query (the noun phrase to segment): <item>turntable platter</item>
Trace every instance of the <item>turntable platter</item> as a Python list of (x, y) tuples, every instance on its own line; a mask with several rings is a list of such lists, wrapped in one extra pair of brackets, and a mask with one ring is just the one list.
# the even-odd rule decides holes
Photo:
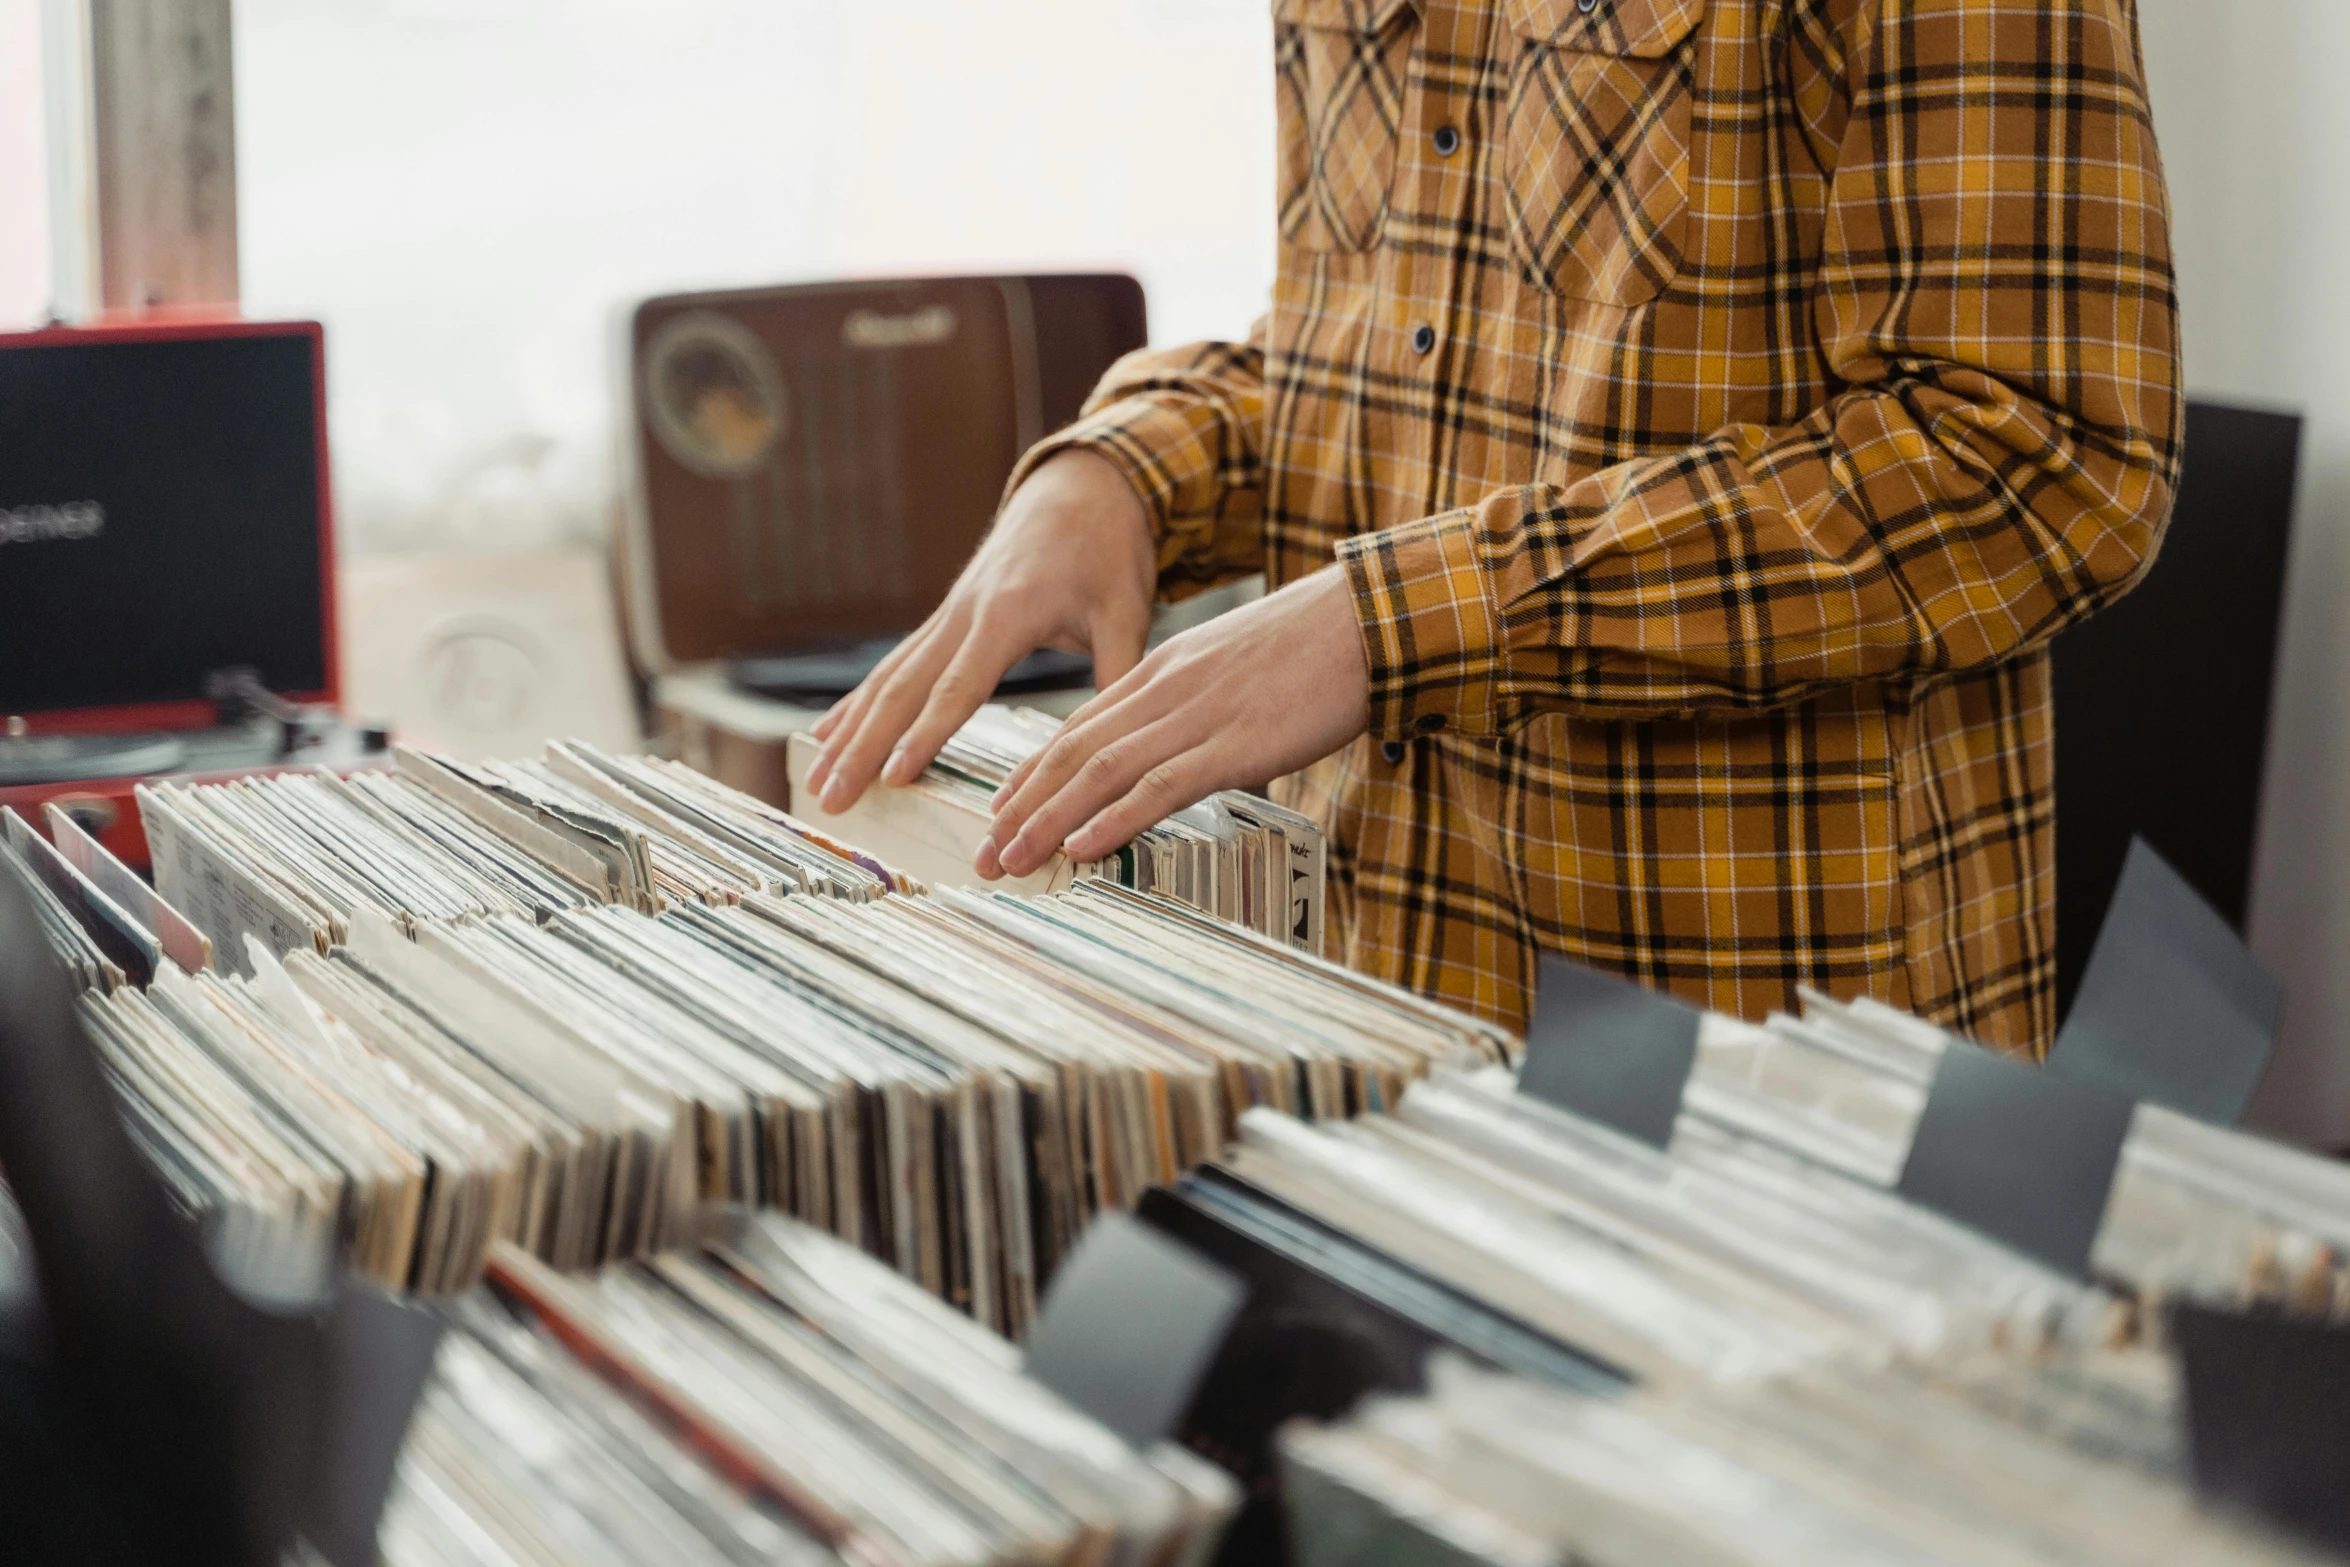
[(167, 773), (182, 768), (188, 751), (183, 739), (167, 734), (127, 734), (123, 735), (43, 735), (0, 739), (0, 786), (36, 785), (90, 779)]

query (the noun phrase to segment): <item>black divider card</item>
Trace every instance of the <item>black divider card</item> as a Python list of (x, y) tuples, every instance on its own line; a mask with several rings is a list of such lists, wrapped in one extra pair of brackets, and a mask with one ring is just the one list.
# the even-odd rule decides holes
[(1519, 1090), (1661, 1148), (1669, 1146), (1696, 1051), (1700, 1013), (1670, 997), (1555, 956), (1541, 958), (1536, 999), (1519, 1080)]
[(2350, 1329), (2290, 1320), (2268, 1313), (2247, 1314), (2180, 1305), (2171, 1312), (2171, 1332), (2183, 1365), (2188, 1431), (2198, 1491), (2207, 1498), (2262, 1514), (2339, 1548), (2350, 1548)]
[(1899, 1193), (2074, 1277), (2084, 1276), (2136, 1101), (2108, 1084), (2056, 1074), (1955, 1040), (1945, 1049), (1897, 1187)]
[(2074, 1001), (2049, 1060), (2052, 1071), (2096, 1078), (2133, 1095), (2215, 1124), (2234, 1125), (2259, 1083), (2274, 1047), (2283, 993), (2223, 917), (2143, 839), (2134, 839)]
[(363, 1283), (347, 1283), (324, 1321), (326, 1392), (325, 1431), (312, 1457), (314, 1471), (301, 1527), (306, 1538), (333, 1567), (366, 1567), (375, 1561), (378, 1524), (415, 1406), (430, 1374), (445, 1323), (439, 1316), (403, 1303)]
[(1245, 1299), (1246, 1289), (1227, 1269), (1126, 1215), (1110, 1212), (1097, 1218), (1055, 1277), (1026, 1343), (1026, 1370), (1041, 1382), (1139, 1447), (1171, 1435)]

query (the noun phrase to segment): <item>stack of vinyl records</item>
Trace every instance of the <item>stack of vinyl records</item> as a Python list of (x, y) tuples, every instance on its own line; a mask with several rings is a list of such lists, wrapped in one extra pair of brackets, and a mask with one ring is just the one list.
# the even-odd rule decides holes
[[(1056, 853), (1041, 868), (1006, 883), (1013, 890), (1031, 894), (1061, 890), (1077, 880), (1096, 878), (1170, 899), (1314, 953), (1323, 952), (1326, 855), (1320, 824), (1252, 793), (1228, 789), (1170, 817), (1101, 861), (1078, 864)], [(813, 800), (802, 801), (804, 781), (818, 751), (807, 735), (792, 737), (789, 772), (795, 800), (821, 829), (888, 859), (935, 886), (968, 886), (974, 881), (970, 861), (992, 820), (994, 795), (1014, 772), (1057, 735), (1061, 721), (1031, 710), (992, 705), (982, 708), (948, 743), (920, 778), (904, 788), (873, 788), (839, 815), (825, 814)]]
[[(1343, 1342), (1313, 1352), (1357, 1368), (1357, 1384), (1412, 1389), (1427, 1348), (1464, 1354), (1420, 1399), (1389, 1397), (1336, 1424), (1292, 1426), (1278, 1447), (1301, 1560), (2098, 1562), (2303, 1560), (2250, 1527), (2199, 1513), (2188, 1481), (2177, 1364), (2164, 1341), (2162, 1305), (2174, 1299), (2341, 1319), (2340, 1249), (2350, 1237), (2350, 1172), (2337, 1163), (2145, 1105), (2136, 1110), (2085, 1279), (2060, 1274), (1892, 1191), (1943, 1040), (1937, 1031), (1882, 1006), (1814, 1001), (1803, 1018), (1707, 1019), (1670, 1148), (1663, 1151), (1519, 1094), (1508, 1071), (1441, 1071), (1407, 1091), (1393, 1116), (1322, 1127), (1250, 1112), (1237, 1148), (1146, 1205), (1145, 1216), (1284, 1294), (1278, 1309), (1330, 1323)], [(1243, 1474), (1259, 1474), (1269, 1457), (1210, 1401), (1190, 1435)], [(1301, 1401), (1337, 1415), (1350, 1400), (1327, 1390)]]
[(188, 971), (199, 971), (211, 965), (210, 941), (53, 804), (46, 809), (47, 838), (12, 808), (0, 808), (0, 875), (10, 876), (30, 899), (50, 950), (77, 987), (107, 991), (147, 983), (168, 957)]
[[(996, 1329), (1023, 1332), (1045, 1280), (1096, 1210), (1122, 1207), (1221, 1149), (1252, 1105), (1326, 1118), (1386, 1108), (1435, 1063), (1506, 1060), (1508, 1035), (1187, 906), (1092, 879), (1040, 900), (989, 894), (878, 895), (889, 879), (856, 850), (797, 834), (781, 812), (724, 802), (682, 769), (641, 768), (710, 806), (701, 823), (758, 873), (720, 898), (676, 897), (686, 841), (558, 797), (559, 770), (455, 768), (404, 755), (416, 775), (343, 781), (307, 775), (146, 793), (164, 887), (189, 899), (235, 976), (159, 979), (152, 994), (90, 995), (83, 1011), (150, 1155), (239, 1268), (319, 1271), (339, 1256), (392, 1286), (433, 1293), (465, 1289), (491, 1244), (508, 1239), (560, 1268), (591, 1266), (672, 1246), (695, 1210), (713, 1202), (775, 1208), (850, 1239)], [(619, 902), (585, 896), (588, 864), (654, 866)]]
[(506, 914), (545, 919), (562, 912), (615, 904), (650, 913), (683, 903), (725, 905), (756, 894), (813, 894), (857, 903), (913, 889), (909, 880), (778, 810), (671, 762), (603, 754), (579, 742), (551, 742), (542, 761), (465, 763), (399, 749), (394, 774), (287, 773), (203, 787), (161, 784), (137, 791), (161, 895), (185, 911), (222, 949), (224, 963), (242, 968), (246, 933), (278, 952), (308, 945), (321, 953), (347, 940), (352, 919), (365, 911), (408, 929)]
[[(2172, 1297), (2214, 1303), (2275, 1306), (2310, 1317), (2350, 1318), (2350, 1166), (2263, 1138), (2216, 1127), (2149, 1101), (2137, 1106), (2091, 1260), (2097, 1274), (2128, 1286), (2149, 1309)], [(1948, 1036), (1877, 1002), (1840, 1003), (1814, 995), (1802, 1017), (1779, 1016), (1760, 1026), (1709, 1019), (1676, 1133), (1675, 1153), (1701, 1158), (1704, 1146), (1727, 1139), (1779, 1150), (1882, 1189), (1896, 1182)], [(2158, 1309), (2137, 1314), (2150, 1329), (2159, 1324)]]
[[(42, 931), (86, 977), (79, 1008), (140, 1145), (241, 1283), (301, 1295), (339, 1265), (448, 1304), (458, 1324), (411, 1444), (383, 1544), (388, 1561), (1168, 1561), (1213, 1539), (1238, 1494), (1172, 1448), (1138, 1457), (1019, 1378), (1015, 1350), (1050, 1277), (1100, 1210), (1131, 1207), (1244, 1276), (1251, 1301), (1190, 1409), (1186, 1442), (1258, 1487), (1281, 1466), (1299, 1559), (1645, 1563), (2298, 1561), (2297, 1549), (2193, 1506), (2162, 1306), (2179, 1299), (2350, 1317), (2350, 1170), (2148, 1106), (2136, 1110), (2085, 1278), (2063, 1274), (1904, 1199), (1895, 1188), (1947, 1039), (1886, 1007), (1824, 1001), (1761, 1025), (1707, 1017), (1669, 1147), (1655, 1148), (1518, 1094), (1505, 1032), (1319, 959), (1268, 914), (1296, 833), (1240, 799), (1029, 897), (935, 885), (889, 849), (725, 791), (681, 768), (558, 744), (533, 764), (457, 764), (404, 752), (398, 774), (146, 790), (159, 876), (228, 971), (106, 957), (95, 890), (153, 936), (171, 905), (131, 907), (72, 853), (15, 830), (16, 864), (53, 898)], [(966, 815), (1037, 737), (1001, 715), (960, 736), (923, 794)], [(767, 1211), (699, 1250), (720, 1210)]]
[(900, 1563), (907, 1567), (1066, 1563), (1188, 1564), (1206, 1559), (1239, 1497), (1229, 1476), (1168, 1443), (1142, 1453), (1021, 1374), (1018, 1352), (866, 1257), (817, 1231), (771, 1216), (737, 1226), (719, 1247), (583, 1277), (560, 1275), (517, 1250), (495, 1255), (488, 1287), (450, 1310), (454, 1325), (411, 1431), (378, 1544), (387, 1567), (562, 1561), (587, 1565)]
[(545, 1029), (488, 991), (415, 963), (447, 988), (419, 1002), (345, 949), (333, 961), (299, 953), (288, 971), (263, 954), (260, 980), (163, 973), (149, 991), (83, 997), (82, 1021), (122, 1102), (130, 1130), (180, 1207), (198, 1220), (221, 1270), (250, 1290), (300, 1297), (342, 1262), (392, 1288), (442, 1294), (470, 1287), (495, 1240), (514, 1239), (562, 1266), (581, 1267), (673, 1243), (690, 1211), (695, 1145), (681, 1106), (613, 1063)]
[[(670, 761), (606, 754), (580, 741), (550, 741), (539, 760), (465, 762), (397, 748), (394, 774), (286, 773), (209, 786), (158, 784), (137, 791), (161, 892), (242, 963), (240, 935), (250, 931), (276, 950), (340, 945), (356, 912), (373, 911), (407, 928), (507, 913), (536, 917), (611, 903), (650, 913), (689, 903), (723, 907), (753, 896), (809, 894), (856, 902), (974, 881), (969, 862), (988, 821), (983, 800), (1041, 737), (1028, 715), (990, 708), (953, 742), (932, 775), (910, 789), (874, 789), (855, 812), (813, 824)], [(1321, 952), (1324, 851), (1318, 827), (1266, 801), (1232, 791), (1168, 820), (1104, 862), (1024, 879), (1015, 891), (1063, 890), (1078, 879), (1109, 880), (1315, 953)]]
[(116, 912), (100, 895), (58, 872), (59, 860), (44, 851), (50, 848), (13, 809), (0, 811), (0, 874), (14, 878), (34, 907), (47, 947), (78, 988), (111, 991), (129, 983), (141, 954), (126, 951), (111, 918)]
[(1388, 1562), (1558, 1567), (1603, 1561), (1611, 1567), (2081, 1567), (2158, 1562), (2226, 1567), (2339, 1561), (2339, 1557), (2239, 1518), (2200, 1509), (2190, 1493), (2028, 1433), (1927, 1389), (1883, 1378), (1812, 1376), (1762, 1386), (1596, 1399), (1439, 1355), (1423, 1397), (1374, 1396), (1342, 1423), (1293, 1425), (1281, 1438), (1281, 1464), (1297, 1567), (1359, 1567)]

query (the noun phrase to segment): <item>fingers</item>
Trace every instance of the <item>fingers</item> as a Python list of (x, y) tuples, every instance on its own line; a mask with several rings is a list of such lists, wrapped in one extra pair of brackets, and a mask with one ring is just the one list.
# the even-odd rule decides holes
[[(861, 711), (870, 677), (832, 704), (809, 729), (810, 734), (820, 741), (828, 740), (850, 713)], [(821, 758), (817, 766), (823, 766)]]
[(1174, 701), (1166, 687), (1153, 684), (1161, 670), (1155, 665), (1138, 671), (1092, 699), (1066, 720), (1053, 741), (1017, 765), (991, 801), (996, 816), (991, 825), (991, 839), (997, 846), (1008, 846), (1031, 811), (1067, 783), (1071, 775), (1104, 749), (1168, 712)]
[(1099, 812), (1066, 839), (1063, 847), (1071, 859), (1083, 862), (1101, 858), (1129, 842), (1160, 821), (1215, 792), (1219, 785), (1209, 748), (1200, 746), (1151, 767), (1122, 798)]
[(1029, 874), (1059, 846), (1080, 861), (1098, 859), (1173, 812), (1241, 779), (1277, 776), (1329, 753), (1362, 732), (1368, 707), (1367, 678), (1351, 594), (1334, 568), (1175, 638), (1142, 660), (1074, 715), (1053, 743), (1014, 772), (996, 800), (996, 814), (975, 863), (982, 875)]
[[(825, 747), (807, 776), (806, 787), (828, 813), (847, 809), (877, 777), (897, 786), (914, 781), (953, 735), (988, 700), (1005, 672), (1036, 644), (1032, 633), (1007, 634), (1001, 616), (980, 615), (950, 604), (923, 629), (891, 651), (869, 678), (822, 717), (813, 730)], [(1097, 616), (1088, 629), (1099, 640), (1096, 653), (1097, 682), (1104, 666), (1118, 671), (1111, 685), (1079, 712), (1082, 719), (1130, 686), (1147, 637), (1148, 615), (1110, 611)], [(1001, 797), (1035, 765), (1032, 757)]]
[[(1116, 711), (1158, 674), (1160, 666), (1147, 659), (1129, 669), (1113, 682), (1102, 684), (1097, 674), (1097, 692), (1064, 720), (1056, 745), (1073, 741), (1085, 744), (1089, 727), (1106, 714)], [(1031, 754), (1015, 766), (991, 798), (991, 808), (1001, 813), (1052, 754), (1055, 747), (1049, 746)], [(1164, 710), (1164, 703), (1152, 708), (1153, 713)]]
[(963, 639), (946, 626), (909, 640), (887, 660), (852, 695), (851, 706), (838, 723), (806, 782), (826, 813), (844, 811), (858, 799), (877, 774), (883, 759), (920, 711), (932, 685)]
[[(1139, 699), (1123, 703), (1074, 734), (1065, 734), (1045, 752), (1018, 792), (999, 811), (973, 862), (983, 875), (1025, 875), (1046, 861), (1072, 832), (1139, 788), (1169, 761), (1189, 751), (1205, 739), (1193, 713), (1152, 714)], [(1142, 792), (1154, 797), (1170, 785), (1187, 779), (1161, 777)]]
[(951, 601), (937, 610), (918, 630), (889, 650), (865, 679), (836, 703), (809, 730), (817, 740), (828, 742), (808, 775), (808, 789), (819, 792), (830, 773), (837, 746), (831, 743), (835, 734), (853, 735), (878, 692), (894, 672), (927, 641), (960, 617), (960, 608)]
[(982, 615), (931, 689), (916, 718), (892, 751), (881, 775), (885, 782), (901, 786), (912, 782), (934, 759), (946, 742), (988, 701), (1006, 672), (1030, 650), (1001, 635)]
[[(1014, 797), (1035, 769), (1043, 753), (1039, 751), (1031, 753), (1014, 767), (990, 798), (990, 810), (1000, 813), (1008, 801)], [(1065, 719), (1064, 728), (1069, 725)]]

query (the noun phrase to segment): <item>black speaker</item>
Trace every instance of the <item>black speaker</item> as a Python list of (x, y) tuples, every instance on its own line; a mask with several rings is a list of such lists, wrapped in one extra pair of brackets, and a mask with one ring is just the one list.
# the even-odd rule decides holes
[(2132, 594), (2059, 637), (2054, 645), (2059, 1005), (2069, 1011), (2133, 835), (2143, 836), (2239, 930), (2247, 914), (2301, 432), (2299, 416), (2195, 402), (2187, 411), (2183, 474), (2169, 530), (2155, 564)]

